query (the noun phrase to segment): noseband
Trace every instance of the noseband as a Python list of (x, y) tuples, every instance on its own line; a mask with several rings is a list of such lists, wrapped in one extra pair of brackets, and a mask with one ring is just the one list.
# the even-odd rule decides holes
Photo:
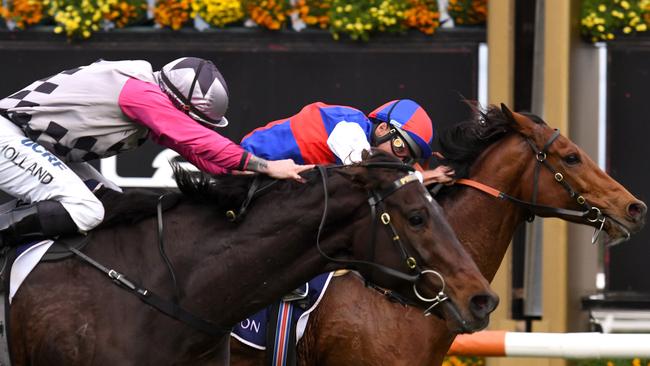
[[(381, 191), (370, 190), (368, 201), (370, 206), (372, 227), (368, 248), (370, 260), (355, 260), (334, 258), (326, 254), (320, 246), (320, 237), (326, 222), (328, 209), (327, 168), (341, 168), (337, 166), (326, 167), (319, 165), (317, 167), (322, 178), (324, 194), (324, 208), (317, 235), (316, 245), (319, 252), (324, 258), (331, 262), (354, 265), (358, 268), (363, 267), (374, 269), (396, 278), (413, 283), (413, 290), (417, 298), (424, 302), (433, 304), (424, 312), (427, 316), (434, 307), (447, 300), (448, 296), (444, 293), (445, 283), (443, 276), (436, 271), (429, 269), (422, 269), (414, 257), (409, 254), (398, 233), (389, 214), (385, 211), (384, 203), (385, 199), (406, 185), (415, 182), (422, 183), (417, 174), (409, 174), (396, 180), (387, 188)], [(373, 262), (376, 237), (376, 229), (378, 220), (388, 229), (393, 243), (399, 251), (402, 261), (409, 270), (410, 274)], [(442, 286), (436, 298), (426, 298), (419, 294), (416, 287), (417, 282), (422, 276), (429, 273), (435, 275), (441, 280)], [(414, 168), (401, 163), (368, 163), (361, 166), (368, 168), (387, 168), (411, 172)]]
[[(525, 139), (533, 151), (535, 157), (536, 165), (534, 171), (532, 202), (524, 201), (497, 190), (482, 183), (468, 179), (459, 179), (455, 183), (472, 187), (498, 198), (508, 200), (524, 208), (531, 213), (527, 220), (530, 221), (537, 215), (544, 213), (551, 215), (570, 217), (586, 220), (597, 225), (594, 233), (592, 236), (592, 244), (595, 243), (599, 235), (602, 231), (607, 217), (601, 211), (598, 207), (590, 205), (582, 195), (577, 192), (573, 188), (564, 178), (563, 174), (558, 171), (547, 159), (548, 149), (559, 136), (560, 132), (557, 128), (543, 146), (542, 149), (538, 149), (533, 140), (527, 137)], [(559, 208), (537, 204), (537, 198), (539, 186), (539, 174), (542, 166), (549, 170), (554, 177), (555, 181), (562, 185), (572, 199), (583, 209), (582, 211)]]

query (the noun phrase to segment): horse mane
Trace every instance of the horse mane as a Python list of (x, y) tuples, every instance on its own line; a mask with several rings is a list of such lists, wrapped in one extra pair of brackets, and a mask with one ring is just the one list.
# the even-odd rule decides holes
[(105, 209), (105, 215), (104, 219), (97, 229), (113, 227), (122, 224), (126, 224), (131, 225), (148, 218), (156, 215), (158, 203), (161, 202), (163, 211), (175, 206), (179, 201), (181, 197), (178, 192), (166, 189), (144, 189), (138, 188), (125, 190), (124, 192), (118, 192), (102, 186), (95, 194), (102, 203)]
[[(228, 210), (238, 208), (246, 198), (251, 184), (255, 175), (225, 175), (215, 176), (199, 171), (187, 171), (177, 164), (172, 164), (174, 178), (180, 191), (189, 199), (200, 202), (208, 201), (220, 208)], [(365, 156), (362, 162), (342, 167), (337, 172), (345, 174), (355, 167), (362, 167), (369, 163), (389, 163), (398, 165), (402, 162), (391, 154), (373, 148), (371, 154)], [(288, 180), (279, 180), (277, 189), (293, 189), (297, 195), (299, 190), (304, 189), (309, 185)], [(308, 181), (321, 180), (320, 175), (317, 169), (300, 174)], [(382, 182), (375, 179), (366, 179), (368, 189), (378, 188)], [(260, 188), (275, 180), (265, 175), (261, 175)], [(368, 177), (375, 173), (367, 171)], [(357, 182), (353, 177), (351, 182)]]
[[(179, 164), (172, 164), (174, 178), (181, 193), (190, 200), (198, 202), (209, 202), (222, 209), (231, 209), (238, 208), (245, 199), (255, 175), (226, 175), (214, 176), (204, 172), (198, 171), (191, 171), (183, 169)], [(262, 177), (265, 181), (270, 181), (272, 178)]]
[[(439, 145), (442, 153), (445, 158), (442, 163), (453, 167), (457, 178), (466, 178), (470, 167), (481, 153), (494, 143), (514, 131), (512, 123), (497, 105), (490, 105), (484, 108), (476, 101), (464, 100), (472, 111), (472, 117), (468, 120), (460, 122), (449, 128), (442, 130), (438, 138)], [(521, 113), (537, 124), (546, 124), (539, 116), (528, 113)]]

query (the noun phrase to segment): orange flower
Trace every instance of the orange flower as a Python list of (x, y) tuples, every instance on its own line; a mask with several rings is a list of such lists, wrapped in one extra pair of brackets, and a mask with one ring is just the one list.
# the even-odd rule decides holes
[(459, 25), (468, 25), (481, 24), (485, 23), (487, 16), (487, 0), (449, 0), (448, 11), (455, 23)]
[(406, 20), (406, 24), (410, 27), (418, 29), (424, 33), (430, 35), (434, 33), (435, 29), (439, 27), (440, 24), (439, 19), (439, 14), (437, 10), (437, 1), (433, 0), (409, 0), (409, 9), (405, 11)]
[(332, 0), (298, 0), (296, 3), (295, 8), (300, 18), (308, 25), (317, 26), (323, 29), (327, 28), (329, 25), (329, 17), (328, 13), (331, 7)]
[(190, 0), (158, 0), (154, 9), (154, 18), (157, 24), (163, 26), (172, 28), (174, 30), (178, 30), (190, 20), (190, 15), (191, 11), (190, 6)]
[(290, 12), (290, 5), (288, 0), (247, 0), (243, 2), (246, 10), (252, 20), (257, 24), (271, 30), (278, 30), (282, 28), (286, 22), (288, 13)]
[(44, 11), (43, 6), (43, 0), (13, 0), (8, 8), (0, 7), (0, 15), (7, 20), (14, 21), (17, 27), (24, 30), (27, 26), (37, 24), (42, 20)]

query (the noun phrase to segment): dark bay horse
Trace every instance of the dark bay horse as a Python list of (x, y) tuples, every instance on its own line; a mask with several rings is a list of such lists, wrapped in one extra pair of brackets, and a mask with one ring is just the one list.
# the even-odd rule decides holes
[[(471, 254), (485, 277), (492, 280), (504, 256), (515, 230), (532, 212), (541, 216), (554, 216), (603, 229), (608, 243), (623, 240), (643, 227), (647, 207), (604, 172), (574, 143), (551, 128), (536, 116), (514, 113), (503, 107), (491, 106), (484, 112), (475, 107), (476, 119), (458, 124), (441, 136), (442, 152), (458, 173), (520, 200), (532, 201), (535, 194), (538, 207), (495, 197), (464, 184), (443, 189), (436, 197), (460, 240)], [(299, 365), (356, 365), (394, 365), (423, 366), (440, 365), (455, 336), (439, 319), (423, 317), (419, 310), (390, 301), (377, 291), (366, 288), (358, 276), (350, 274), (340, 277), (334, 277), (320, 304), (311, 314), (302, 340), (298, 343), (297, 356)], [(243, 345), (233, 338), (232, 345), (232, 365), (264, 365), (265, 353)], [(548, 207), (569, 209), (574, 211), (553, 210)]]
[[(450, 327), (470, 331), (484, 327), (497, 299), (471, 259), (456, 238), (441, 210), (414, 174), (407, 174), (402, 164), (392, 156), (378, 152), (356, 166), (334, 168), (307, 173), (308, 184), (277, 180), (272, 184), (260, 183), (260, 189), (243, 220), (233, 223), (226, 219), (225, 211), (240, 208), (251, 191), (251, 177), (225, 177), (219, 179), (177, 171), (177, 181), (183, 194), (180, 203), (164, 214), (165, 250), (174, 267), (180, 295), (179, 305), (194, 315), (224, 328), (229, 327), (315, 275), (339, 268), (355, 268), (383, 286), (394, 289), (424, 307), (431, 305), (431, 301), (423, 302), (417, 297), (434, 298), (441, 289), (443, 277), (449, 299), (436, 308), (447, 320)], [(10, 347), (14, 365), (225, 365), (229, 363), (229, 332), (209, 334), (165, 315), (114, 284), (100, 271), (76, 257), (56, 262), (40, 263), (17, 292), (10, 309)], [(164, 298), (172, 298), (175, 293), (169, 273), (159, 253), (155, 217), (135, 223), (122, 222), (94, 231), (84, 252), (107, 267), (123, 273), (133, 281)], [(387, 267), (374, 267), (359, 261), (366, 259)], [(424, 269), (437, 271), (442, 277), (427, 274)], [(128, 201), (125, 206), (130, 210), (139, 203)], [(369, 248), (373, 248), (374, 256), (367, 258)]]

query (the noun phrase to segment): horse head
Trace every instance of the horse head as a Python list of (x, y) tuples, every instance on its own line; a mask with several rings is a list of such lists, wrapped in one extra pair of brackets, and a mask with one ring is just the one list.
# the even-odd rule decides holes
[[(456, 151), (447, 157), (454, 161), (472, 161), (472, 154), (476, 156), (469, 169), (469, 176), (472, 180), (489, 184), (501, 198), (505, 198), (519, 205), (524, 215), (536, 215), (544, 217), (557, 217), (596, 228), (594, 240), (601, 230), (605, 233), (605, 243), (611, 245), (627, 240), (631, 234), (639, 231), (644, 225), (647, 206), (601, 169), (580, 147), (544, 122), (540, 117), (532, 114), (513, 112), (502, 104), (500, 108), (492, 104), (484, 111), (475, 106), (475, 120), (457, 126), (440, 140), (444, 150)], [(466, 145), (473, 144), (473, 152), (463, 155), (453, 141), (461, 141)]]
[[(379, 151), (375, 151), (360, 164), (336, 169), (335, 173), (342, 176), (353, 185), (369, 192), (370, 213), (367, 204), (357, 205), (355, 219), (359, 223), (353, 227), (370, 227), (370, 230), (356, 230), (350, 236), (353, 242), (351, 256), (355, 258), (369, 258), (368, 261), (349, 260), (350, 267), (359, 270), (367, 280), (394, 290), (415, 304), (427, 308), (427, 314), (435, 309), (435, 314), (444, 318), (450, 330), (456, 332), (471, 332), (487, 327), (490, 314), (498, 303), (498, 297), (490, 290), (489, 285), (459, 241), (446, 219), (441, 207), (432, 198), (415, 173), (405, 174), (403, 170), (406, 166), (393, 156)], [(368, 262), (381, 263), (382, 266), (368, 265)]]

